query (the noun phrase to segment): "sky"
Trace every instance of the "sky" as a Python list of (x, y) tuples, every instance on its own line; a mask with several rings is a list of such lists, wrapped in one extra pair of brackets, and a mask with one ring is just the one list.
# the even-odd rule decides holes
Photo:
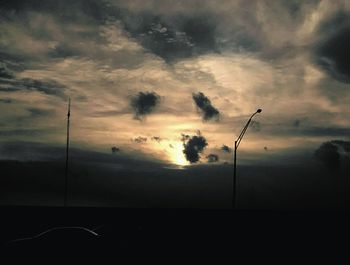
[(153, 162), (169, 167), (184, 169), (197, 166), (225, 166), (232, 163), (232, 145), (250, 116), (260, 107), (263, 111), (255, 116), (239, 148), (239, 162), (244, 165), (293, 165), (297, 163), (305, 165), (316, 159), (324, 166), (333, 169), (339, 167), (340, 161), (349, 158), (350, 112), (349, 105), (350, 57), (348, 48), (350, 44), (350, 2), (345, 0), (332, 1), (328, 0), (292, 1), (283, 0), (265, 1), (222, 0), (216, 1), (203, 0), (177, 1), (138, 0), (38, 1), (34, 0), (22, 1), (0, 1), (0, 134), (1, 146), (0, 159), (40, 159), (53, 156), (49, 152), (28, 154), (26, 148), (34, 144), (60, 147), (65, 146), (67, 103), (71, 97), (71, 146), (78, 149)]

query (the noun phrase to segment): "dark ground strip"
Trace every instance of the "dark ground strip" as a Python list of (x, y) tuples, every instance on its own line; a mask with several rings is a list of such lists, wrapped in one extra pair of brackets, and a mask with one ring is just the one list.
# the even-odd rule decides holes
[[(23, 258), (27, 261), (47, 261), (46, 256), (63, 258), (67, 257), (81, 261), (103, 260), (116, 261), (127, 260), (131, 262), (160, 262), (183, 261), (189, 259), (193, 261), (206, 261), (210, 258), (217, 262), (221, 259), (229, 259), (233, 262), (239, 260), (259, 262), (266, 261), (274, 261), (283, 263), (293, 262), (322, 260), (328, 258), (337, 259), (346, 255), (349, 244), (350, 227), (349, 226), (350, 216), (348, 212), (278, 212), (256, 211), (207, 210), (196, 209), (188, 210), (176, 209), (84, 208), (38, 207), (2, 207), (1, 235), (2, 251), (14, 259)], [(96, 237), (88, 233), (70, 232), (48, 233), (42, 237), (17, 242), (7, 243), (11, 240), (32, 237), (52, 227), (77, 226), (94, 230), (100, 235)]]

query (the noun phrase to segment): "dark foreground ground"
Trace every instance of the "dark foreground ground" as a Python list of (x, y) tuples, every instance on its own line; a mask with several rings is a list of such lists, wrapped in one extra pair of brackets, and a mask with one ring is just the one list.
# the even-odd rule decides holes
[[(226, 262), (254, 263), (271, 262), (278, 264), (326, 261), (332, 264), (343, 258), (348, 259), (350, 237), (350, 215), (346, 212), (279, 212), (183, 209), (129, 209), (107, 208), (13, 207), (1, 207), (1, 259), (10, 258), (10, 262), (1, 262), (1, 264), (14, 264), (18, 261), (37, 264), (55, 264), (59, 262), (63, 264), (108, 264), (157, 263), (166, 264), (175, 262), (180, 264), (190, 262), (196, 264), (209, 261), (212, 265)], [(94, 230), (98, 236), (81, 229), (62, 229), (46, 233), (31, 240), (11, 241), (15, 239), (31, 238), (52, 227), (77, 226)]]

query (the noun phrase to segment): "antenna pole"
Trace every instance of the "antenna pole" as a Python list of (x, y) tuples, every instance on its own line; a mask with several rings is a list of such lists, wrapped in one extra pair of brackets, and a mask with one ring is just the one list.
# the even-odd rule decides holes
[(69, 137), (70, 119), (70, 112), (71, 100), (69, 96), (68, 108), (67, 117), (67, 134), (66, 151), (66, 155), (65, 172), (65, 186), (64, 203), (64, 207), (68, 206), (67, 205), (68, 187), (68, 167), (69, 143)]

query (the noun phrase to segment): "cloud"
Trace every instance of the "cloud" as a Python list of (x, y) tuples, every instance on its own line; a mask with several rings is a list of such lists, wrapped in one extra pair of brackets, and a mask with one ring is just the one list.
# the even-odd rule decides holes
[(232, 148), (230, 148), (230, 147), (226, 145), (222, 145), (221, 150), (225, 152), (230, 153), (232, 152)]
[(82, 56), (83, 54), (83, 52), (77, 47), (72, 47), (69, 45), (64, 43), (56, 45), (49, 53), (49, 57), (50, 56), (54, 58), (66, 58), (76, 56)]
[(340, 164), (340, 154), (338, 153), (338, 149), (336, 145), (335, 145), (331, 142), (325, 142), (315, 151), (314, 156), (317, 160), (321, 162), (328, 168), (332, 170), (335, 170), (339, 168)]
[(160, 98), (158, 94), (154, 92), (139, 92), (138, 94), (131, 99), (131, 107), (133, 108), (134, 112), (135, 119), (137, 119), (141, 120), (147, 115), (153, 112), (156, 107), (159, 103), (160, 102)]
[(68, 90), (66, 86), (54, 80), (50, 79), (39, 80), (30, 78), (21, 78), (17, 79), (5, 80), (0, 80), (0, 91), (12, 92), (21, 91), (19, 90), (37, 91), (43, 93), (47, 95), (54, 96), (58, 97), (62, 99), (66, 99), (65, 91)]
[(206, 157), (209, 163), (218, 162), (219, 160), (219, 156), (215, 154), (210, 154), (207, 156)]
[(115, 146), (114, 146), (111, 148), (112, 154), (118, 153), (120, 150), (121, 149)]
[(161, 18), (159, 17), (147, 15), (141, 15), (140, 18), (142, 22), (136, 24), (137, 26), (133, 23), (128, 24), (128, 21), (125, 21), (126, 25), (126, 29), (130, 32), (132, 36), (139, 40), (142, 46), (143, 46), (148, 50), (164, 59), (165, 61), (169, 62), (177, 58), (189, 57), (192, 54), (193, 44), (190, 39), (185, 32), (179, 32), (172, 26), (161, 20)]
[(22, 86), (29, 90), (35, 90), (46, 94), (56, 96), (65, 99), (66, 97), (64, 92), (66, 88), (65, 86), (54, 80), (38, 80), (27, 78), (25, 78), (20, 80), (22, 84)]
[(144, 143), (147, 142), (147, 137), (144, 137), (140, 136), (138, 137), (133, 139), (133, 141), (140, 144), (140, 143)]
[[(133, 37), (139, 39), (143, 46), (160, 56), (167, 61), (178, 59), (189, 58), (194, 56), (217, 53), (227, 50), (238, 52), (246, 51), (251, 52), (261, 51), (268, 46), (283, 48), (296, 42), (294, 34), (295, 24), (299, 24), (299, 20), (303, 20), (306, 13), (317, 5), (317, 0), (307, 4), (299, 2), (295, 4), (286, 3), (286, 1), (275, 1), (271, 3), (264, 1), (223, 1), (179, 1), (175, 4), (171, 1), (137, 1), (114, 1), (118, 7), (124, 7), (128, 12), (122, 20)], [(184, 36), (184, 40), (176, 38), (180, 35)], [(276, 16), (277, 12), (281, 16)], [(270, 48), (268, 53), (272, 53)]]
[(350, 82), (350, 55), (348, 49), (350, 45), (350, 14), (343, 11), (340, 11), (333, 16), (329, 19), (322, 23), (319, 28), (319, 32), (327, 36), (322, 40), (317, 49), (318, 62), (324, 70), (326, 70), (331, 76), (339, 81), (343, 82), (348, 83)]
[(12, 79), (14, 76), (12, 72), (5, 66), (7, 65), (0, 62), (0, 78)]
[(32, 118), (36, 117), (49, 116), (53, 115), (56, 112), (53, 110), (47, 109), (31, 108), (26, 109), (28, 110)]
[(194, 163), (198, 162), (200, 158), (200, 154), (205, 148), (208, 144), (206, 140), (203, 136), (200, 135), (196, 136), (182, 135), (183, 147), (184, 147), (183, 152), (185, 154), (186, 160), (190, 162), (190, 163)]
[(159, 143), (163, 140), (161, 137), (155, 136), (150, 139), (153, 141), (155, 141)]
[(133, 38), (137, 39), (144, 48), (159, 56), (167, 62), (170, 63), (179, 59), (187, 58), (216, 50), (216, 28), (217, 24), (213, 15), (205, 14), (192, 14), (180, 13), (167, 16), (161, 16), (153, 12), (137, 11), (129, 10), (129, 12), (120, 18), (125, 26), (125, 28)]
[(214, 106), (212, 106), (211, 102), (208, 97), (207, 97), (201, 92), (197, 92), (199, 93), (193, 93), (192, 97), (196, 105), (200, 110), (202, 112), (202, 116), (204, 121), (207, 121), (211, 119), (218, 120), (220, 113)]
[(78, 0), (73, 2), (65, 0), (58, 2), (48, 0), (39, 2), (35, 0), (29, 0), (24, 3), (19, 1), (14, 0), (12, 4), (8, 0), (6, 4), (1, 4), (1, 14), (0, 31), (3, 33), (0, 45), (1, 48), (0, 59), (2, 59), (20, 63), (20, 68), (27, 69), (32, 67), (37, 64), (42, 64), (43, 67), (47, 66), (53, 60), (60, 60), (74, 57), (96, 59), (103, 57), (111, 58), (111, 55), (107, 48), (108, 41), (101, 33), (104, 26), (106, 26), (109, 16), (113, 14), (117, 10), (107, 7), (107, 1), (102, 1), (94, 0), (86, 1)]

